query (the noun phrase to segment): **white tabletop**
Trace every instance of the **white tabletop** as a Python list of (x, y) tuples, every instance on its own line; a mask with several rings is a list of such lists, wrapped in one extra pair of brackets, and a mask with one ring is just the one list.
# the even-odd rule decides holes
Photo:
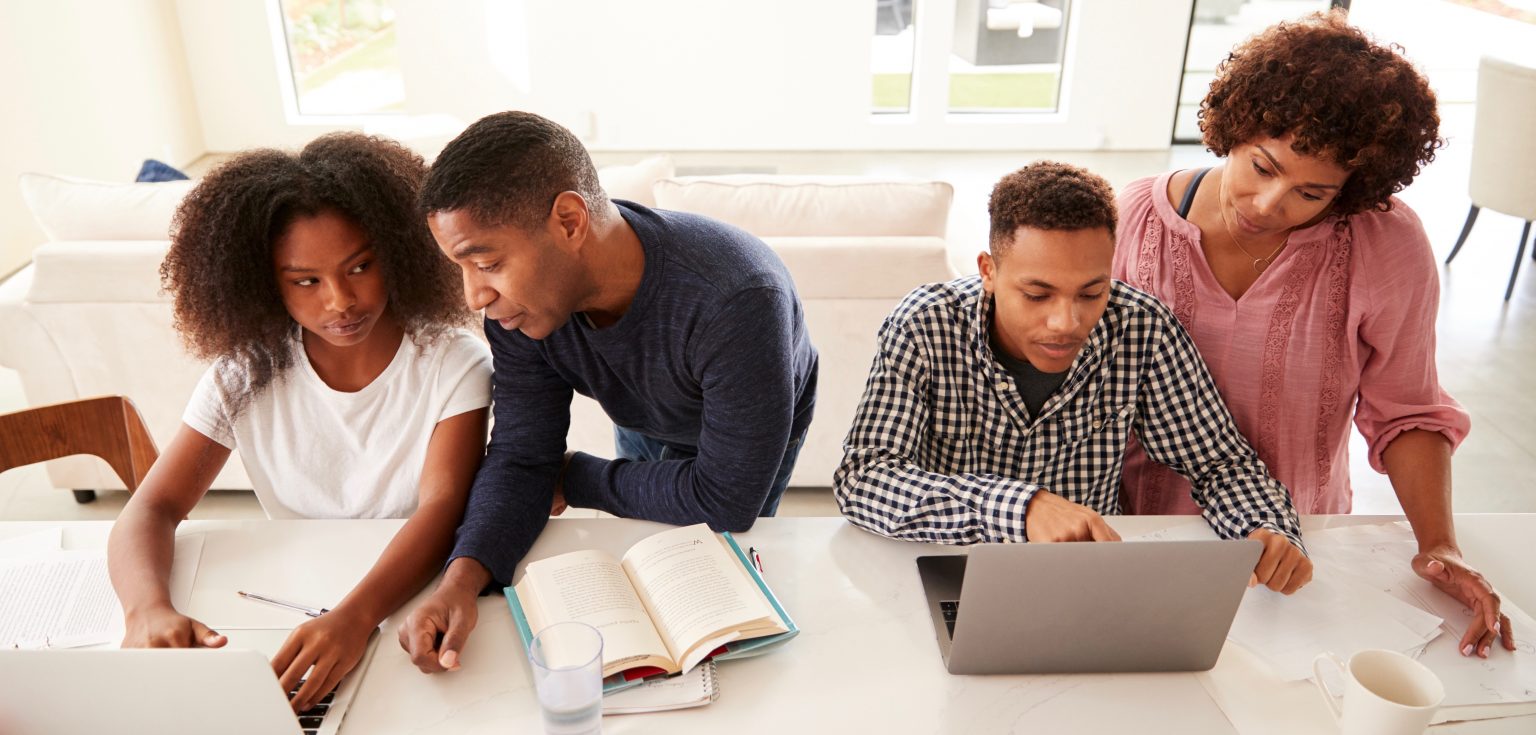
[[(764, 518), (737, 540), (760, 551), (766, 580), (802, 629), (801, 635), (770, 655), (720, 664), (721, 698), (707, 708), (604, 718), (607, 733), (669, 732), (681, 733), (870, 731), (919, 733), (1050, 732), (1226, 733), (1235, 731), (1194, 673), (1031, 676), (952, 676), (943, 668), (913, 559), (922, 554), (963, 553), (963, 549), (899, 542), (868, 534), (837, 518)], [(238, 601), (231, 590), (242, 588), (324, 605), (339, 599), (378, 555), (401, 523), (397, 521), (184, 522), (179, 534), (205, 533), (204, 556), (192, 583), (189, 613), (216, 627), (264, 627), (300, 623), (281, 611)], [(384, 624), (384, 637), (343, 726), (343, 733), (402, 733), (540, 732), (529, 673), (503, 597), (481, 598), (480, 619), (457, 672), (428, 676), (418, 673), (394, 640), (399, 614)], [(1536, 514), (1458, 515), (1458, 536), (1466, 556), (1522, 608), (1536, 611), (1536, 581), (1522, 547), (1536, 532)], [(530, 553), (531, 560), (584, 547), (618, 551), (665, 526), (646, 522), (608, 519), (554, 519)], [(0, 524), (0, 540), (48, 525), (65, 525), (65, 547), (82, 548), (103, 545), (110, 524), (99, 522)], [(1202, 523), (1197, 517), (1113, 517), (1109, 520), (1123, 536)], [(1522, 733), (1536, 732), (1536, 717), (1443, 725), (1433, 732)], [(1320, 697), (1285, 712), (1294, 732), (1311, 731), (1329, 720)], [(1392, 517), (1332, 516), (1303, 518), (1305, 529), (1400, 520)]]

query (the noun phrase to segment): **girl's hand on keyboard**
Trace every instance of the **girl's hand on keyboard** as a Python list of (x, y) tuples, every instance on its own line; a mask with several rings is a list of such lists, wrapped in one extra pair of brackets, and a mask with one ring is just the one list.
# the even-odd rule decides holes
[(298, 690), (291, 700), (294, 712), (307, 711), (327, 694), (333, 691), (342, 678), (357, 665), (365, 651), (373, 626), (349, 616), (343, 608), (328, 612), (299, 626), (293, 631), (271, 662), (284, 691)]

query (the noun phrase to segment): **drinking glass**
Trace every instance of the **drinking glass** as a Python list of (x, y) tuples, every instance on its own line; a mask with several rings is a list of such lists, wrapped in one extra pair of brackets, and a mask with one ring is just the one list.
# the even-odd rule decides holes
[(546, 735), (598, 735), (601, 731), (602, 699), (602, 635), (597, 629), (584, 623), (564, 622), (545, 627), (535, 635), (528, 652)]

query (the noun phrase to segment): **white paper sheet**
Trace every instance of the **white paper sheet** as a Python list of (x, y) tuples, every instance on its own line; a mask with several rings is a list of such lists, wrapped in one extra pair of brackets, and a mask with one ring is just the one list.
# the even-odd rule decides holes
[(36, 554), (60, 551), (62, 547), (62, 527), (55, 527), (8, 539), (0, 540), (0, 559), (7, 559)]
[(1373, 581), (1384, 591), (1443, 619), (1445, 634), (1428, 644), (1416, 657), (1440, 676), (1446, 687), (1445, 707), (1536, 702), (1536, 647), (1529, 635), (1536, 632), (1536, 621), (1507, 599), (1501, 604), (1517, 636), (1517, 651), (1509, 652), (1496, 643), (1488, 658), (1462, 656), (1457, 648), (1472, 619), (1472, 611), (1413, 572), (1409, 564), (1418, 547), (1407, 524), (1395, 523), (1332, 529), (1313, 535), (1314, 556), (1337, 568), (1346, 569), (1360, 579)]
[(1376, 588), (1318, 564), (1312, 582), (1288, 597), (1262, 586), (1247, 590), (1228, 637), (1266, 661), (1284, 681), (1306, 680), (1312, 676), (1312, 662), (1319, 653), (1330, 652), (1344, 659), (1364, 649), (1381, 648), (1410, 654), (1441, 633), (1441, 619), (1397, 599)]
[(334, 608), (370, 569), (399, 528), (399, 524), (325, 525), (324, 521), (286, 521), (255, 534), (236, 529), (207, 531), (198, 572), (184, 613), (216, 628), (291, 628), (307, 620), (301, 613), (245, 600), (236, 591), (244, 590), (313, 607)]
[(109, 643), (122, 637), (122, 612), (108, 579), (105, 550), (59, 551), (0, 560), (0, 588), (6, 591), (0, 598), (0, 648), (64, 648)]

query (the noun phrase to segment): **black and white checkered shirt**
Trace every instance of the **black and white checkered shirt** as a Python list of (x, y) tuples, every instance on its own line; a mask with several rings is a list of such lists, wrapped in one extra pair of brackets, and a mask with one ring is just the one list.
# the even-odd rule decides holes
[(946, 543), (1026, 541), (1025, 512), (1034, 492), (1044, 489), (1103, 514), (1118, 514), (1122, 458), (1132, 429), (1151, 457), (1188, 477), (1207, 521), (1222, 538), (1242, 538), (1260, 527), (1282, 533), (1300, 548), (1300, 526), (1286, 488), (1275, 480), (1235, 425), (1193, 343), (1169, 309), (1153, 297), (1115, 280), (1107, 308), (1063, 382), (1032, 423), (1014, 378), (995, 359), (988, 342), (993, 306), (977, 275), (914, 289), (885, 321), (879, 333), (879, 348), (833, 484), (842, 512), (856, 525), (895, 538)]

